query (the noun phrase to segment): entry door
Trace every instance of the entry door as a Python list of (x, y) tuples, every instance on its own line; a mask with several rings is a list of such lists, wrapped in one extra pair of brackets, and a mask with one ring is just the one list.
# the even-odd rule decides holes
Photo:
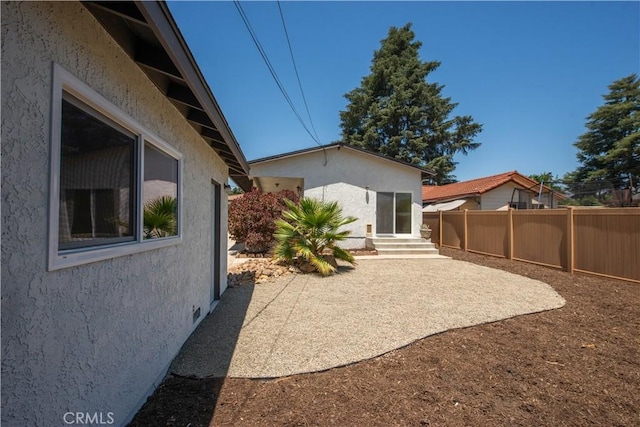
[(376, 211), (376, 235), (393, 234), (411, 234), (412, 228), (412, 212), (411, 193), (377, 192)]
[(216, 300), (220, 299), (221, 249), (221, 185), (212, 180), (211, 183), (212, 198), (211, 207), (211, 280), (210, 297), (210, 304)]

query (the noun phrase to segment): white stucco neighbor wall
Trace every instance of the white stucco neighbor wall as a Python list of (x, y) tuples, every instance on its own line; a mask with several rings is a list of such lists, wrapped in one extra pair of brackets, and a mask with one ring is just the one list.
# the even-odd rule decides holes
[[(210, 210), (212, 195), (210, 179), (226, 183), (226, 166), (81, 4), (76, 2), (2, 2), (2, 377), (2, 426), (64, 426), (63, 415), (67, 411), (105, 414), (112, 411), (115, 426), (124, 423), (150, 391), (195, 326), (192, 321), (193, 307), (200, 307), (203, 314), (208, 313), (211, 278)], [(183, 217), (182, 242), (177, 245), (50, 272), (47, 271), (47, 223), (52, 67), (54, 61), (144, 126), (183, 153)], [(221, 274), (223, 291), (226, 286), (226, 239), (223, 239)], [(222, 236), (226, 235), (226, 195), (222, 194)]]
[[(523, 188), (513, 183), (507, 183), (485, 193), (481, 197), (481, 210), (496, 210), (508, 204), (511, 200), (514, 188)], [(518, 202), (518, 194), (516, 193), (513, 200), (514, 202)]]
[(355, 216), (359, 220), (347, 227), (352, 231), (350, 238), (341, 245), (346, 248), (364, 248), (366, 233), (366, 224), (372, 224), (373, 233), (376, 234), (376, 192), (407, 192), (412, 194), (412, 236), (419, 237), (422, 220), (421, 205), (421, 172), (414, 168), (395, 162), (379, 158), (345, 147), (332, 147), (326, 150), (326, 161), (323, 151), (315, 151), (263, 162), (251, 164), (251, 176), (304, 177), (304, 196), (329, 201), (339, 201), (345, 215)]

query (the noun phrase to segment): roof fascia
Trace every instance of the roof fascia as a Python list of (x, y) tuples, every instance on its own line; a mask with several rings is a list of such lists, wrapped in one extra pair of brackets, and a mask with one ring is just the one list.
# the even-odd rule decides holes
[(330, 149), (343, 149), (341, 148), (349, 149), (355, 152), (371, 156), (375, 158), (391, 162), (400, 166), (411, 168), (420, 171), (423, 177), (426, 176), (434, 176), (435, 173), (419, 166), (412, 165), (402, 161), (393, 159), (362, 149), (338, 143), (304, 149), (281, 154), (249, 161), (249, 165), (257, 165), (263, 163), (290, 158), (323, 150)]
[(207, 114), (221, 133), (229, 148), (246, 174), (249, 174), (249, 165), (222, 112), (184, 39), (165, 2), (151, 1), (135, 2), (141, 13), (171, 59), (184, 77), (186, 82)]

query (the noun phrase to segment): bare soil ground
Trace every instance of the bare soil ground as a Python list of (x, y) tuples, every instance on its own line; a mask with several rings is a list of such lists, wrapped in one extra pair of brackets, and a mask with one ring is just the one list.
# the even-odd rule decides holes
[(503, 425), (526, 426), (640, 426), (640, 284), (567, 273), (541, 266), (441, 248), (443, 255), (530, 277), (548, 283), (567, 300), (566, 306), (560, 309), (437, 334), (373, 359), (319, 373), (298, 375), (270, 380), (220, 378), (199, 380), (172, 376), (167, 378), (132, 421), (131, 426), (281, 426), (326, 425), (349, 426), (369, 425), (384, 426), (485, 426)]

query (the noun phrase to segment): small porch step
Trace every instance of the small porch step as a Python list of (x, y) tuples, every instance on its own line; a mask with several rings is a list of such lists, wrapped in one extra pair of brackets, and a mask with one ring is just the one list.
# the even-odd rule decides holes
[(367, 238), (365, 243), (367, 248), (375, 249), (379, 255), (437, 255), (439, 252), (431, 241), (419, 238), (405, 238), (383, 237), (377, 237), (373, 238)]

